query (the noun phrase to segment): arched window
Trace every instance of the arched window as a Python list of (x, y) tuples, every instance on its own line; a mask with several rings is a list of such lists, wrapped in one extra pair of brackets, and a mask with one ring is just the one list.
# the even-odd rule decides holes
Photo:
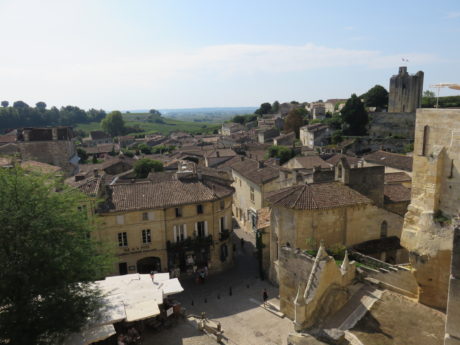
[(429, 132), (430, 130), (428, 125), (425, 125), (424, 127), (423, 136), (422, 149), (422, 153), (420, 153), (424, 156), (427, 155), (428, 146), (429, 136)]
[(382, 238), (383, 238), (387, 237), (388, 225), (386, 221), (384, 221), (381, 223), (380, 236)]

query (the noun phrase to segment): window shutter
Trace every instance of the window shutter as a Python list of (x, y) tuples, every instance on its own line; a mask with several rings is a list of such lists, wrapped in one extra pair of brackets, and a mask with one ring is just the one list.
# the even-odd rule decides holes
[(208, 223), (209, 222), (205, 221), (205, 236), (208, 236)]
[(177, 242), (177, 229), (175, 224), (173, 228), (174, 238), (174, 242)]
[(154, 212), (148, 212), (148, 218), (149, 220), (153, 220), (154, 218)]
[(187, 237), (187, 226), (188, 225), (184, 224), (184, 239), (188, 238)]
[(198, 233), (198, 223), (195, 223), (195, 235), (197, 238), (199, 234)]

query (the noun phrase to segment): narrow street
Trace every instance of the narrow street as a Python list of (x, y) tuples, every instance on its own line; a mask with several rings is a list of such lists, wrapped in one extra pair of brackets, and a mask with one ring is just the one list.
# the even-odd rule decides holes
[[(233, 240), (236, 245), (235, 266), (231, 269), (222, 273), (210, 276), (203, 284), (197, 284), (193, 279), (181, 281), (185, 291), (174, 297), (180, 301), (189, 314), (199, 315), (204, 311), (209, 319), (220, 322), (226, 339), (223, 343), (242, 345), (277, 345), (286, 344), (287, 335), (293, 330), (292, 322), (286, 318), (282, 318), (260, 306), (262, 302), (262, 295), (264, 288), (268, 291), (269, 299), (278, 297), (278, 289), (265, 281), (260, 281), (255, 253), (255, 238), (239, 229), (235, 229)], [(245, 245), (241, 249), (240, 238), (245, 239)]]

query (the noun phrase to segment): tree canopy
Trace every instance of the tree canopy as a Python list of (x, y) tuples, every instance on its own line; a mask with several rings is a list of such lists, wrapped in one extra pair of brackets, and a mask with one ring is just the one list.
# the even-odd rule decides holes
[(235, 123), (245, 124), (249, 122), (254, 121), (257, 119), (257, 115), (253, 114), (248, 114), (246, 115), (235, 115), (232, 119), (231, 121)]
[(266, 158), (274, 157), (280, 160), (280, 164), (283, 164), (290, 160), (291, 158), (295, 156), (294, 150), (292, 148), (281, 146), (271, 146), (267, 149)]
[(291, 132), (295, 132), (296, 138), (299, 138), (299, 130), (306, 122), (306, 117), (307, 111), (303, 108), (296, 108), (291, 110), (290, 110), (285, 120), (284, 125), (284, 131), (287, 133)]
[(22, 101), (18, 101), (14, 102), (13, 106), (9, 106), (9, 101), (2, 101), (0, 111), (0, 129), (7, 129), (24, 127), (45, 126), (72, 125), (80, 123), (98, 122), (102, 120), (106, 115), (105, 111), (101, 110), (91, 109), (87, 111), (74, 106), (68, 106), (59, 108), (53, 107), (47, 110), (45, 102), (38, 102), (35, 107), (31, 107)]
[(158, 172), (163, 171), (163, 163), (159, 161), (150, 159), (148, 158), (142, 158), (135, 163), (134, 168), (135, 173), (138, 178), (146, 178), (150, 172), (155, 171), (153, 172)]
[(110, 113), (101, 121), (101, 126), (106, 133), (113, 137), (125, 134), (126, 130), (125, 124), (122, 116), (121, 112), (117, 111), (114, 111)]
[(270, 103), (266, 102), (267, 103), (262, 103), (258, 109), (253, 113), (256, 114), (260, 116), (262, 115), (269, 114), (271, 111), (272, 107)]
[(84, 206), (87, 201), (86, 197), (75, 189), (71, 189), (49, 177), (28, 173), (18, 168), (0, 169), (0, 234), (3, 242), (0, 248), (0, 260), (3, 264), (0, 273), (0, 342), (22, 345), (31, 345), (59, 344), (68, 333), (78, 331), (98, 307), (99, 292), (90, 287), (90, 282), (102, 278), (106, 274), (112, 263), (109, 252), (91, 237), (92, 221)]
[(388, 92), (383, 86), (379, 85), (376, 85), (373, 87), (360, 97), (364, 100), (364, 104), (368, 107), (375, 107), (379, 110), (387, 109), (388, 105)]
[(361, 135), (366, 135), (367, 131), (367, 125), (369, 121), (367, 111), (366, 111), (363, 103), (360, 98), (358, 98), (356, 94), (352, 94), (341, 111), (341, 114), (344, 121), (348, 126), (346, 130), (347, 134), (352, 135), (360, 136)]

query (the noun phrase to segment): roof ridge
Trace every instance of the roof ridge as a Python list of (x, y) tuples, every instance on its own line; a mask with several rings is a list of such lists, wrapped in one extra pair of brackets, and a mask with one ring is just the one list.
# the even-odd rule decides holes
[(302, 186), (302, 190), (299, 194), (299, 195), (294, 202), (294, 206), (295, 206), (300, 198), (300, 197), (303, 193), (304, 192), (307, 185), (306, 184)]

